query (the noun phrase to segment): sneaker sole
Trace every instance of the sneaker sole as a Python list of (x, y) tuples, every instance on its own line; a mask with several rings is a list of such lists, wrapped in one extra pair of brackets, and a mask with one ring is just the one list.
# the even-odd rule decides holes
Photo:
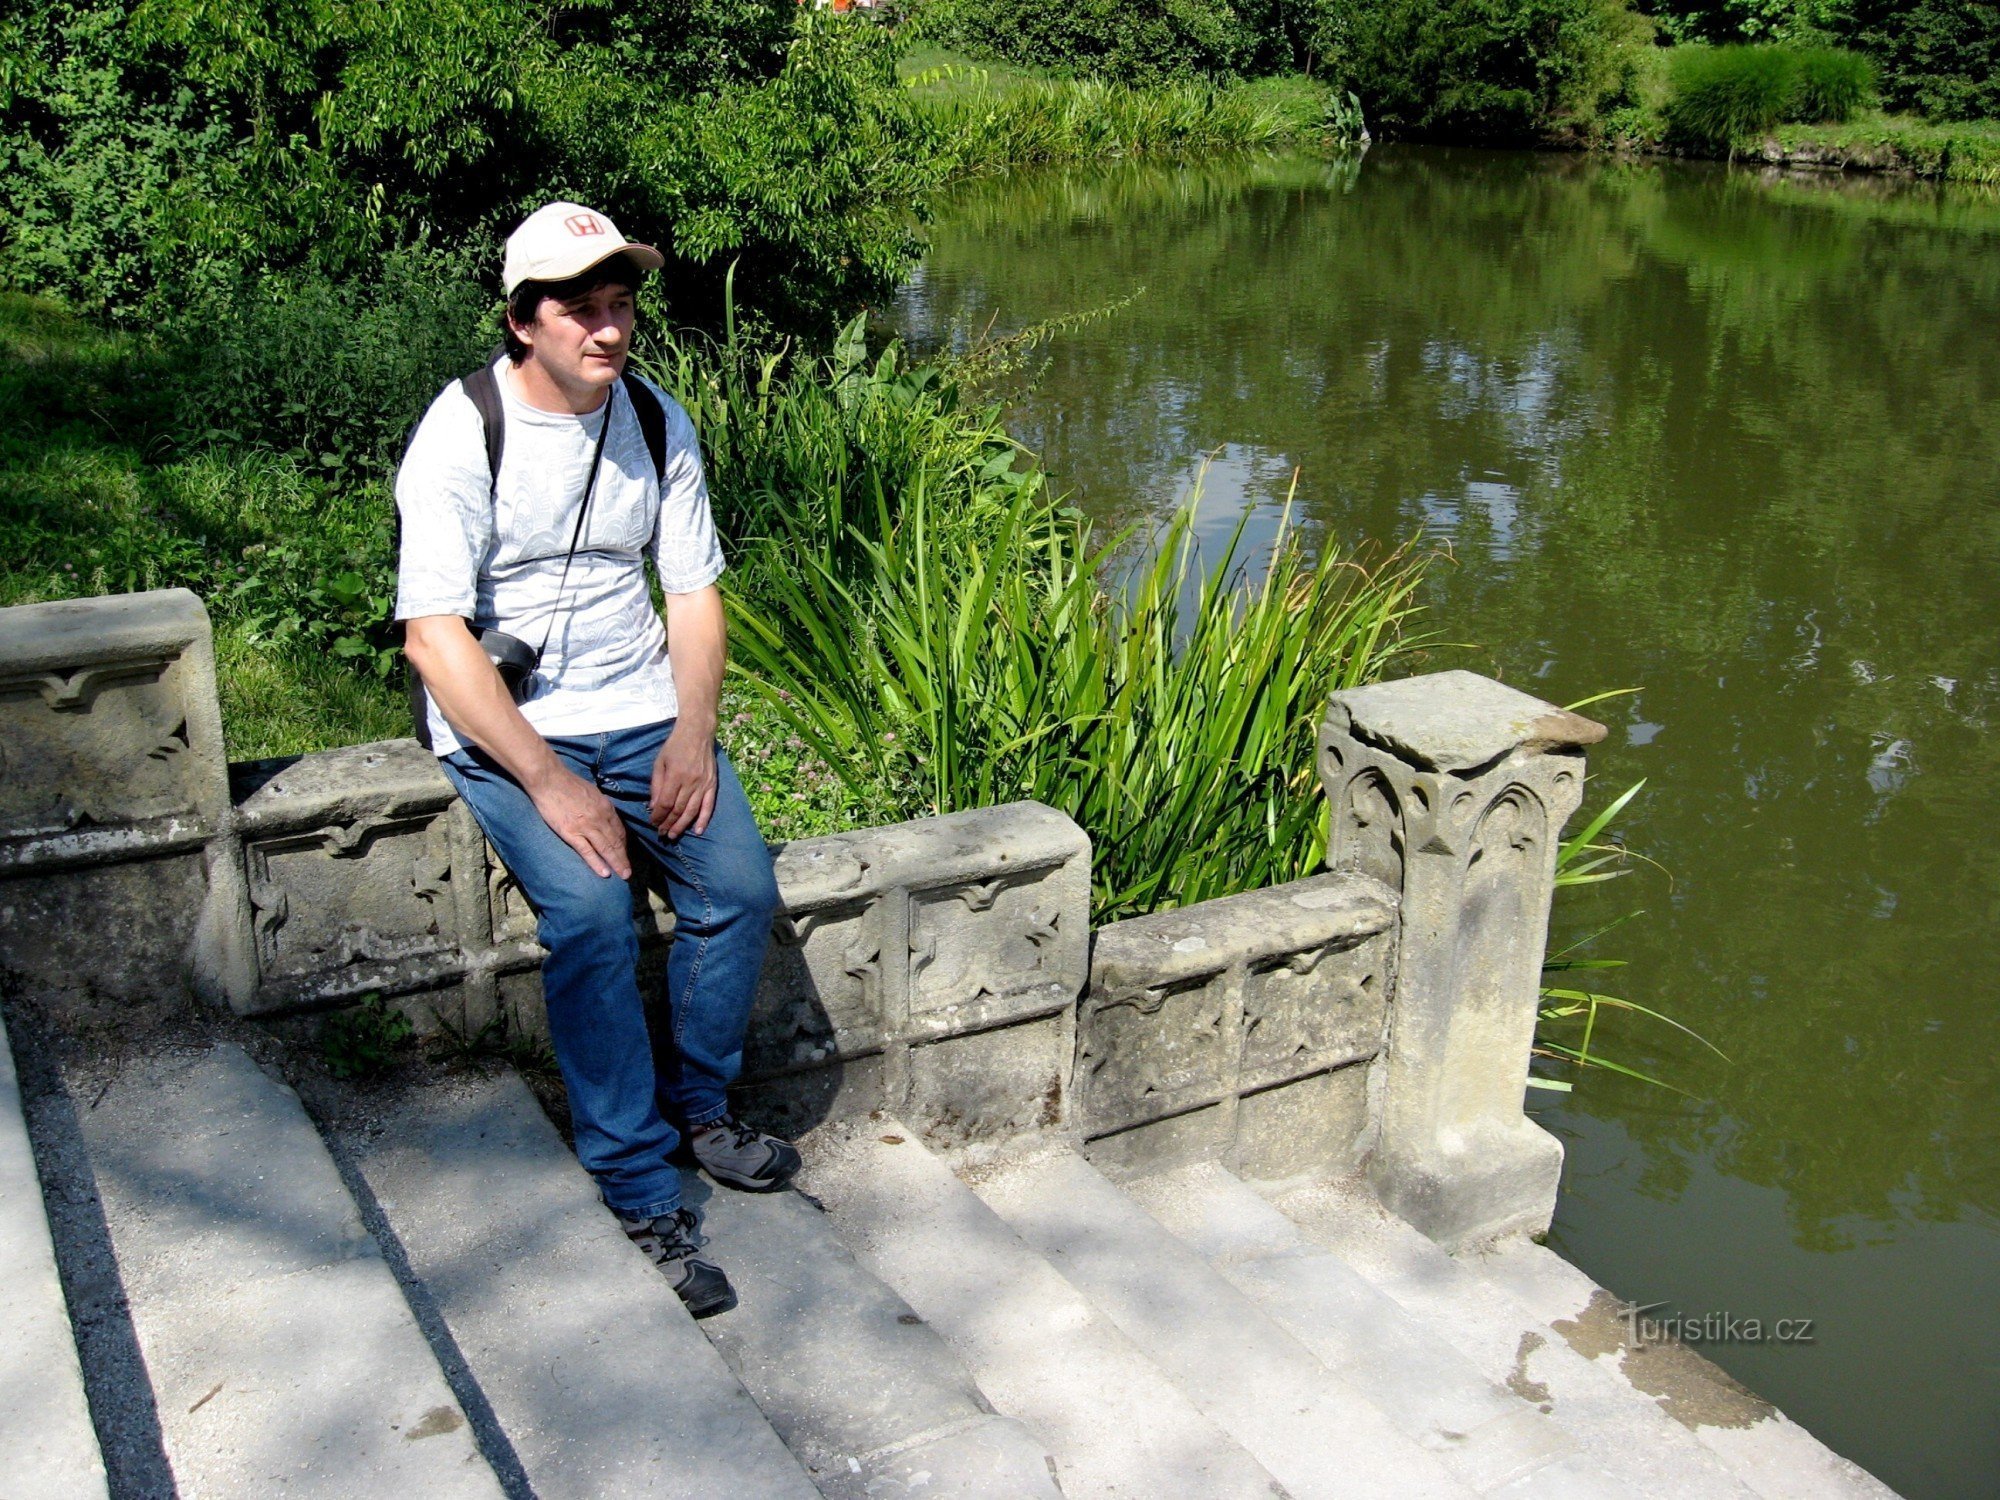
[(787, 1187), (802, 1165), (802, 1159), (794, 1147), (780, 1157), (780, 1169), (774, 1176), (767, 1178), (752, 1178), (702, 1165), (702, 1170), (714, 1181), (746, 1192), (775, 1192)]
[(701, 1320), (733, 1310), (738, 1304), (737, 1296), (733, 1288), (717, 1296), (702, 1300), (681, 1299), (692, 1319)]

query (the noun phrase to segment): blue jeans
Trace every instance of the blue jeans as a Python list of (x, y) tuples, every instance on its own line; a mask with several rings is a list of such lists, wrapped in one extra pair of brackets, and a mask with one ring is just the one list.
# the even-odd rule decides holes
[(727, 1112), (726, 1087), (739, 1075), (747, 1022), (778, 903), (772, 862), (733, 768), (718, 747), (716, 805), (706, 832), (668, 839), (652, 827), (647, 813), (653, 766), (673, 721), (633, 729), (547, 740), (567, 766), (610, 798), (634, 843), (662, 867), (676, 920), (666, 973), (670, 1036), (650, 1035), (637, 974), (638, 944), (629, 887), (617, 877), (599, 877), (544, 821), (523, 788), (483, 752), (464, 748), (441, 759), (443, 768), (538, 915), (540, 943), (549, 951), (541, 969), (550, 1036), (568, 1093), (577, 1154), (613, 1210), (655, 1218), (679, 1207), (679, 1175), (668, 1159), (683, 1129), (702, 1126)]

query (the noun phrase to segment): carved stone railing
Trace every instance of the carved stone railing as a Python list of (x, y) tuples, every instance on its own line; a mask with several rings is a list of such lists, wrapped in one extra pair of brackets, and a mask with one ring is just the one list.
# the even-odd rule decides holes
[(1395, 896), (1366, 876), (1328, 875), (1106, 926), (1095, 937), (1090, 985), (1081, 1009), (1076, 1074), (1077, 1124), (1096, 1161), (1127, 1174), (1201, 1158), (1221, 1160), (1255, 1178), (1347, 1171), (1364, 1160), (1370, 1135), (1368, 1066), (1384, 1046), (1393, 980)]
[[(1599, 726), (1469, 673), (1448, 673), (1333, 695), (1319, 760), (1332, 810), (1329, 874), (1089, 931), (1089, 841), (1057, 811), (1027, 802), (792, 843), (775, 851), (782, 908), (746, 1040), (745, 1108), (797, 1129), (833, 1115), (886, 1107), (942, 1145), (995, 1142), (1049, 1129), (1069, 1134), (1116, 1173), (1214, 1158), (1261, 1179), (1366, 1169), (1386, 1203), (1447, 1245), (1548, 1224), (1562, 1152), (1521, 1113), (1558, 832), (1581, 794), (1582, 750)], [(0, 610), (0, 980), (58, 1014), (194, 994), (249, 1016), (298, 1016), (387, 995), (423, 1029), (543, 1028), (535, 917), (428, 753), (406, 740), (231, 767), (224, 760), (207, 618), (193, 594), (170, 592)], [(674, 920), (658, 891), (635, 878), (632, 915), (652, 974)]]

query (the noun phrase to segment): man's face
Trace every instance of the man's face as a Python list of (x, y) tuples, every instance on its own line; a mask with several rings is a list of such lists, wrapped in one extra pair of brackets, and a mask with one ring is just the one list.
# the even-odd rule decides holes
[(592, 396), (613, 384), (624, 371), (636, 314), (633, 289), (611, 282), (567, 301), (545, 298), (538, 304), (533, 324), (515, 326), (515, 334), (529, 347), (531, 360), (550, 381), (571, 397)]

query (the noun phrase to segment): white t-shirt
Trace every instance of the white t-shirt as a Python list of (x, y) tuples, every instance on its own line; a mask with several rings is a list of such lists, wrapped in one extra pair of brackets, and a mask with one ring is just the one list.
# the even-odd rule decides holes
[[(663, 473), (657, 478), (630, 395), (615, 385), (605, 406), (585, 416), (539, 410), (519, 398), (505, 358), (495, 366), (506, 419), (498, 487), (489, 483), (484, 432), (476, 407), (457, 381), (442, 390), (421, 420), (396, 478), (396, 499), (402, 523), (396, 619), (455, 614), (538, 646), (548, 629), (548, 643), (521, 712), (543, 736), (599, 733), (672, 719), (679, 712), (663, 624), (648, 592), (642, 560), (649, 550), (665, 593), (687, 593), (706, 587), (724, 572), (693, 425), (681, 407), (648, 381), (667, 418)], [(598, 434), (608, 411), (610, 424), (586, 527), (558, 600), (558, 587)], [(441, 756), (461, 746), (434, 703), (428, 706), (431, 747)]]

